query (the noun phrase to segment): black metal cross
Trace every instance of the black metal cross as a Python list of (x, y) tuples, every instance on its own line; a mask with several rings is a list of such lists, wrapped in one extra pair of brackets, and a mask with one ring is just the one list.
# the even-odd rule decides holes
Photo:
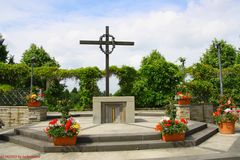
[[(80, 40), (80, 44), (98, 45), (100, 45), (100, 49), (106, 56), (106, 96), (109, 96), (109, 53), (110, 55), (113, 51), (116, 45), (124, 45), (133, 46), (134, 44), (134, 42), (120, 41), (115, 41), (115, 37), (109, 34), (109, 26), (106, 26), (106, 33), (101, 36), (100, 37), (98, 41), (88, 40)], [(112, 47), (110, 50), (109, 46), (113, 46)], [(105, 45), (105, 49), (104, 50), (103, 45)]]

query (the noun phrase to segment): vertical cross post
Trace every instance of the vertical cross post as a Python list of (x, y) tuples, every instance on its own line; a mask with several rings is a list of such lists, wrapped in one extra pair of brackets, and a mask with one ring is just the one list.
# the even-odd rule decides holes
[(105, 50), (106, 54), (105, 52), (106, 58), (106, 91), (105, 95), (108, 96), (109, 96), (109, 26), (106, 26), (106, 41)]

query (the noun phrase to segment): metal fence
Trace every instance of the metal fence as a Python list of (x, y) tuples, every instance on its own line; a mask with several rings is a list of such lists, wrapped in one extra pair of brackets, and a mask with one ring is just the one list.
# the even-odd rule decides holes
[(30, 90), (28, 89), (16, 89), (18, 90), (13, 90), (5, 92), (0, 92), (0, 106), (19, 106), (26, 105), (26, 98), (28, 94), (29, 96)]

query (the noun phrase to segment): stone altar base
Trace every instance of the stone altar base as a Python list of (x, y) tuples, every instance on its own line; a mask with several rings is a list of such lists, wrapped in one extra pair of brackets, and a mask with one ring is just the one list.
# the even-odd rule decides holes
[(108, 123), (134, 123), (135, 121), (135, 104), (134, 97), (132, 96), (116, 96), (112, 97), (93, 97), (93, 123), (97, 124)]
[(187, 120), (190, 120), (190, 107), (192, 106), (188, 105), (177, 105), (179, 104), (175, 105), (176, 107), (176, 118), (179, 119), (183, 118)]

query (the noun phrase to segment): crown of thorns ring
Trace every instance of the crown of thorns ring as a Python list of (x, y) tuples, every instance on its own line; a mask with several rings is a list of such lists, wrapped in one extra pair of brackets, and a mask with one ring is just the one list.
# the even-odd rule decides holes
[[(111, 41), (110, 45), (112, 45), (111, 51), (110, 49), (108, 53), (106, 52), (107, 51), (103, 49), (103, 38), (106, 38), (107, 36), (106, 34), (103, 34), (100, 38), (99, 40), (100, 44), (100, 49), (104, 54), (111, 54), (113, 51), (115, 47), (115, 37), (111, 35), (107, 35), (109, 36), (107, 37), (111, 38), (110, 43)], [(105, 45), (107, 45), (106, 43)], [(107, 41), (106, 42), (107, 44)]]

